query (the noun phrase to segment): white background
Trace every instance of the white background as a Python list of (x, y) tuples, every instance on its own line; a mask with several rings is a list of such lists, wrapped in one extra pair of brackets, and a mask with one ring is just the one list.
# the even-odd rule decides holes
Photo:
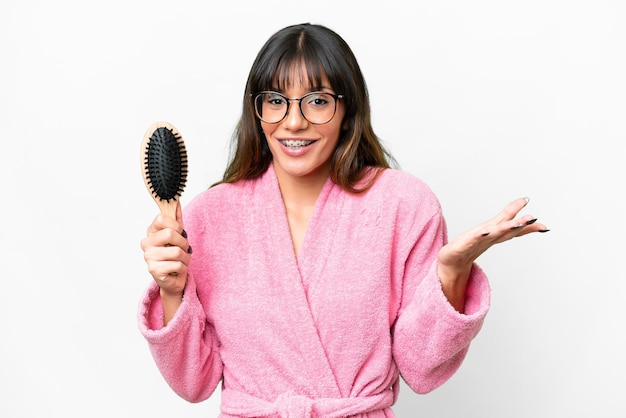
[(460, 371), (442, 387), (425, 396), (415, 395), (405, 385), (395, 409), (398, 417), (625, 417), (626, 364), (624, 208), (626, 84), (626, 3), (620, 0), (440, 1), (222, 1), (4, 1), (0, 4), (0, 177), (2, 194), (0, 238), (0, 417), (209, 417), (218, 415), (219, 393), (201, 404), (190, 404), (177, 397), (160, 377), (136, 323), (137, 303), (150, 281), (138, 242), (158, 209), (143, 185), (139, 167), (139, 145), (147, 126), (160, 119), (173, 123), (183, 135), (190, 158), (190, 173), (183, 204), (220, 177), (226, 161), (229, 140), (238, 116), (247, 73), (259, 48), (272, 33), (289, 24), (308, 22), (325, 24), (340, 33), (354, 49), (370, 88), (375, 130), (406, 170), (425, 180), (440, 197), (452, 236), (494, 215), (512, 198), (530, 196), (526, 212), (541, 218), (552, 230), (497, 246), (478, 260), (491, 278), (493, 306)]

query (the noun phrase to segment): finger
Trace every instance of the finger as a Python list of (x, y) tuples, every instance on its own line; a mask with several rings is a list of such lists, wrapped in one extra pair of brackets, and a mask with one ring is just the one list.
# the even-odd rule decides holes
[(162, 214), (158, 214), (149, 226), (147, 232), (149, 234), (157, 232), (163, 229), (170, 228), (180, 231), (182, 230), (182, 225), (176, 220), (168, 216)]
[(549, 232), (550, 230), (545, 224), (539, 223), (533, 223), (530, 225), (526, 225), (519, 229), (515, 236), (519, 237), (532, 233), (537, 233), (535, 232), (544, 233)]
[(188, 246), (187, 239), (173, 229), (164, 229), (149, 235), (141, 240), (141, 249), (145, 252), (152, 248), (169, 247), (179, 247), (186, 250)]
[[(144, 260), (150, 265), (157, 265), (161, 263), (173, 262), (188, 265), (190, 261), (190, 253), (188, 252), (186, 247), (184, 248), (176, 246), (149, 246), (144, 252)], [(178, 269), (170, 269), (164, 272), (167, 273)]]
[[(514, 238), (519, 237), (536, 232), (548, 232), (549, 230), (544, 224), (538, 223), (536, 218), (531, 218), (522, 223), (518, 220), (515, 220), (502, 223), (493, 227), (492, 231), (485, 237), (482, 239), (490, 239), (490, 245), (507, 241)], [(527, 217), (523, 218), (527, 220)], [(509, 225), (514, 225), (510, 227)]]
[(172, 272), (162, 276), (154, 276), (154, 280), (161, 289), (169, 293), (176, 294), (181, 293), (184, 289), (187, 279), (186, 272)]
[(179, 201), (176, 208), (176, 219), (178, 223), (182, 226), (183, 226), (182, 208)]
[(505, 227), (509, 225), (511, 230), (518, 230), (527, 226), (534, 224), (537, 220), (537, 218), (536, 218), (531, 215), (525, 215), (521, 217), (510, 221), (505, 225), (502, 225)]
[(504, 220), (496, 224), (491, 224), (483, 225), (482, 230), (481, 237), (485, 237), (489, 236), (491, 239), (496, 240), (504, 236), (509, 239), (520, 234), (522, 230), (527, 231), (528, 227), (536, 223), (537, 218), (528, 214), (517, 218), (509, 220)]
[[(474, 232), (477, 237), (486, 237), (490, 235), (495, 231), (500, 230), (503, 228), (513, 228), (520, 225), (522, 222), (512, 222), (521, 209), (527, 205), (529, 199), (524, 197), (516, 199), (508, 203), (496, 216), (474, 228)], [(500, 225), (504, 222), (510, 222), (510, 224), (504, 225)], [(524, 222), (531, 219), (529, 216)]]
[(514, 219), (517, 214), (529, 203), (529, 198), (524, 197), (513, 200), (509, 203), (503, 208), (501, 212), (492, 219), (492, 223), (497, 224), (504, 221), (508, 221)]
[(185, 276), (187, 273), (187, 265), (181, 261), (167, 260), (165, 261), (150, 261), (148, 266), (148, 270), (153, 277), (158, 281), (162, 282), (167, 280), (172, 277)]

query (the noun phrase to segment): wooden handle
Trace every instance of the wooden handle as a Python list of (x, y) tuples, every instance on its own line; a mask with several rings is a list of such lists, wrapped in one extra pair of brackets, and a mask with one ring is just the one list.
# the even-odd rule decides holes
[(170, 202), (158, 199), (153, 197), (159, 208), (161, 213), (162, 214), (176, 220), (176, 212), (177, 208), (180, 203), (179, 199), (174, 200), (170, 200)]

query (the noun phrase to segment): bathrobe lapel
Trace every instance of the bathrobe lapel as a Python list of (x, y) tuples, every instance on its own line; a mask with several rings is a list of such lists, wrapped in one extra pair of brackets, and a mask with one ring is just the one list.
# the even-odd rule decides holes
[[(343, 202), (340, 186), (335, 185), (329, 178), (321, 190), (311, 217), (300, 253), (297, 261), (304, 291), (311, 309), (315, 313), (311, 304), (310, 285), (313, 281), (317, 281), (324, 273), (329, 258), (333, 253), (332, 249), (339, 223), (338, 213), (341, 213), (341, 206)], [(334, 221), (328, 222), (328, 218)]]
[[(328, 204), (337, 198), (340, 189), (330, 180), (325, 183), (318, 198), (305, 235), (298, 259), (295, 255), (285, 208), (273, 166), (270, 166), (264, 178), (264, 187), (268, 205), (265, 209), (269, 244), (267, 248), (284, 269), (280, 275), (285, 281), (279, 285), (286, 290), (282, 293), (291, 299), (289, 315), (293, 317), (294, 327), (304, 327), (302, 335), (311, 337), (303, 343), (310, 347), (310, 365), (324, 375), (326, 382), (320, 382), (320, 387), (328, 388), (332, 387), (334, 393), (326, 393), (325, 396), (341, 396), (338, 383), (327, 355), (326, 350), (321, 340), (316, 322), (316, 312), (312, 309), (307, 290), (310, 282), (322, 274), (324, 269), (336, 228), (336, 223), (330, 223), (330, 227), (318, 232), (318, 224)], [(325, 251), (316, 251), (322, 247)]]

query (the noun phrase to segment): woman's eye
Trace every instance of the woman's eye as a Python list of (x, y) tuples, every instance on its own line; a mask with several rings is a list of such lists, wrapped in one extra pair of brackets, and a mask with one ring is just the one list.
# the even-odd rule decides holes
[(276, 105), (276, 106), (284, 104), (285, 100), (280, 96), (270, 96), (269, 98), (268, 96), (267, 102), (272, 105)]
[(310, 96), (307, 100), (307, 104), (314, 106), (323, 106), (328, 104), (329, 100), (325, 94), (317, 94)]

